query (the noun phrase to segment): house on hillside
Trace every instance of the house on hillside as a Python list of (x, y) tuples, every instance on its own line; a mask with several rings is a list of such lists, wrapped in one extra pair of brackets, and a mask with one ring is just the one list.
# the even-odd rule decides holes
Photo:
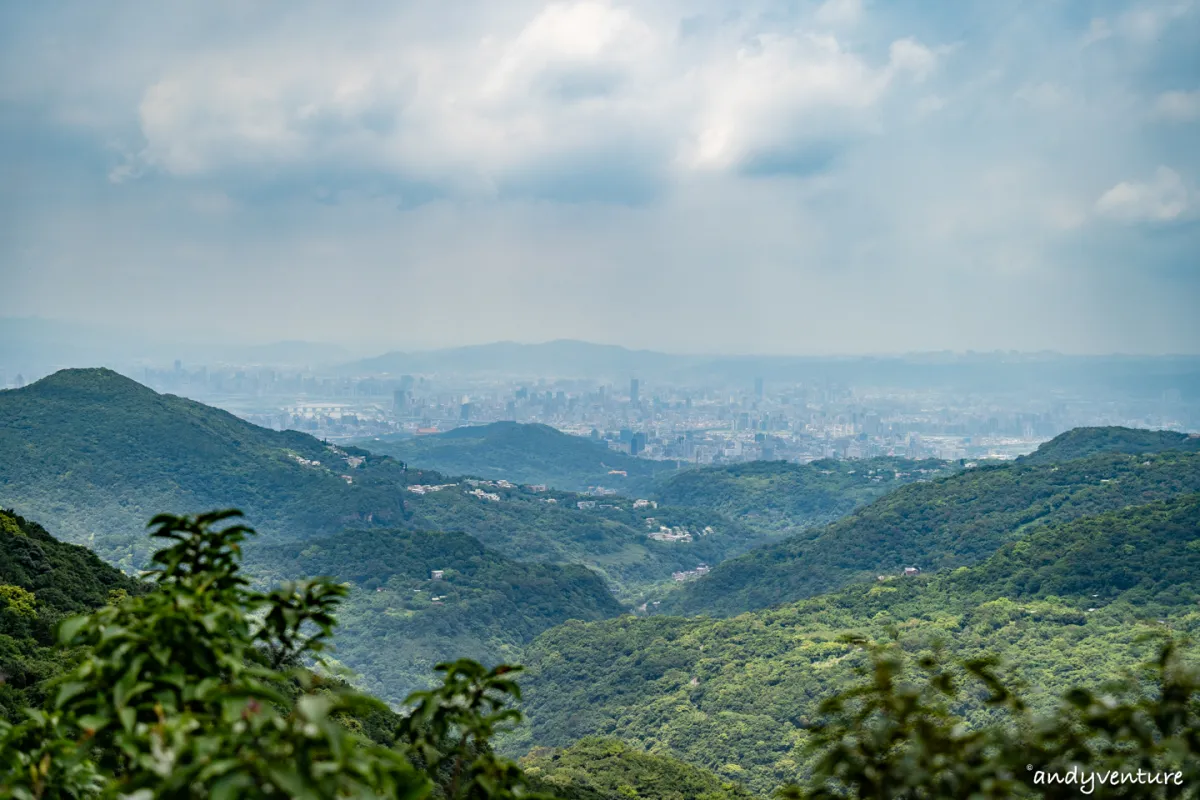
[(920, 569), (916, 567), (906, 567), (903, 572), (904, 576), (915, 576), (920, 573)]

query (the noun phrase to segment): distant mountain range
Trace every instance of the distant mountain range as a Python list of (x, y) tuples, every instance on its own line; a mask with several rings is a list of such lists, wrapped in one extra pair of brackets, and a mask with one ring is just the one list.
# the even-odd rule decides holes
[(642, 372), (665, 373), (703, 363), (704, 358), (672, 355), (645, 350), (630, 350), (619, 346), (595, 344), (571, 340), (557, 340), (539, 344), (525, 344), (506, 342), (415, 352), (393, 352), (345, 364), (339, 370), (345, 375), (432, 373), (490, 373), (509, 376), (616, 377)]
[(1128, 394), (1160, 397), (1163, 391), (1174, 389), (1190, 400), (1200, 397), (1200, 356), (1070, 356), (1053, 353), (923, 353), (889, 356), (830, 356), (826, 357), (677, 355), (569, 340), (560, 340), (539, 344), (499, 343), (416, 352), (393, 352), (341, 365), (339, 372), (347, 376), (423, 374), (482, 374), (519, 379), (556, 378), (593, 378), (623, 383), (632, 376), (650, 380), (699, 382), (730, 381), (750, 385), (757, 376), (769, 381), (819, 381), (847, 385), (955, 389), (963, 391), (1014, 392), (1054, 389), (1085, 390), (1095, 395)]

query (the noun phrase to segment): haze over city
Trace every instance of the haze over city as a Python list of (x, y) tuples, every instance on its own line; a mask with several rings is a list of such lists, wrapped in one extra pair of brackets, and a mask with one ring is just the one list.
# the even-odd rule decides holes
[(1197, 180), (1200, 176), (1200, 6), (1193, 2), (744, 2), (531, 2), (430, 4), (210, 3), (180, 8), (142, 4), (6, 4), (0, 12), (0, 313), (118, 328), (139, 337), (263, 343), (295, 339), (350, 344), (358, 354), (510, 340), (536, 342), (567, 338), (682, 353), (892, 353), (919, 350), (1054, 350), (1071, 353), (1196, 353), (1200, 347)]

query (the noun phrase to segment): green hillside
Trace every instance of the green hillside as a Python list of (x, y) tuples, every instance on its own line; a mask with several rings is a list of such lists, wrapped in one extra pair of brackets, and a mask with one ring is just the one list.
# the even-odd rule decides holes
[[(306, 576), (328, 576), (351, 585), (350, 592), (342, 607), (334, 657), (359, 674), (370, 693), (399, 704), (412, 690), (428, 688), (436, 664), (463, 656), (491, 664), (518, 660), (520, 646), (551, 626), (570, 620), (596, 620), (620, 614), (622, 609), (600, 578), (582, 566), (517, 563), (488, 550), (466, 534), (354, 529), (329, 538), (266, 546), (252, 550), (245, 566), (260, 582), (269, 585)], [(431, 579), (435, 569), (444, 572), (440, 579)]]
[(812, 596), (881, 573), (894, 574), (910, 566), (928, 572), (977, 563), (1035, 523), (1062, 521), (1200, 490), (1200, 454), (1169, 452), (1151, 456), (1105, 455), (1051, 465), (1008, 464), (980, 466), (929, 482), (904, 486), (851, 515), (819, 530), (768, 544), (719, 565), (708, 574), (664, 600), (660, 610), (670, 613), (729, 615)]
[[(22, 389), (0, 392), (0, 502), (47, 523), (66, 540), (88, 545), (106, 560), (132, 570), (144, 564), (149, 545), (142, 531), (146, 519), (160, 511), (179, 513), (236, 505), (263, 535), (261, 543), (332, 536), (342, 529), (370, 527), (466, 532), (509, 558), (581, 564), (596, 568), (630, 596), (648, 586), (671, 580), (672, 572), (712, 563), (762, 542), (764, 535), (710, 513), (680, 510), (655, 514), (654, 508), (632, 513), (632, 501), (470, 484), (429, 471), (406, 469), (396, 460), (350, 447), (332, 447), (304, 433), (270, 431), (200, 403), (154, 392), (110, 370), (64, 370)], [(648, 537), (662, 524), (687, 526), (697, 534), (693, 542), (656, 542)], [(421, 494), (419, 486), (455, 484), (451, 490)], [(466, 493), (476, 490), (501, 497), (496, 503)], [(621, 504), (623, 512), (602, 507)]]
[(866, 460), (845, 461), (828, 459), (802, 464), (779, 461), (758, 461), (726, 466), (694, 469), (673, 475), (661, 482), (653, 495), (660, 503), (710, 510), (750, 525), (781, 531), (827, 523), (904, 484), (932, 478), (955, 469), (949, 463), (935, 460), (919, 461), (897, 458), (875, 458)]
[(625, 800), (630, 797), (645, 800), (751, 800), (754, 796), (738, 783), (720, 777), (711, 772), (660, 754), (648, 753), (616, 739), (586, 738), (565, 749), (539, 748), (520, 760), (520, 764), (537, 789), (551, 792), (565, 800)]
[[(1025, 686), (1028, 697), (1040, 708), (1068, 685), (1097, 685), (1155, 654), (1155, 643), (1146, 636), (1169, 630), (1186, 635), (1200, 633), (1200, 496), (1190, 496), (1037, 528), (978, 565), (935, 576), (870, 581), (796, 603), (732, 618), (623, 617), (598, 623), (572, 623), (544, 632), (526, 651), (526, 710), (531, 724), (512, 748), (565, 745), (587, 735), (614, 736), (713, 770), (764, 794), (806, 770), (804, 724), (814, 719), (819, 701), (854, 679), (851, 667), (862, 663), (863, 653), (841, 639), (850, 632), (885, 639), (895, 630), (906, 650), (920, 654), (939, 644), (956, 660), (996, 653), (1004, 659), (1003, 676)], [(978, 694), (963, 711), (977, 724), (989, 718)]]
[(1116, 426), (1104, 427), (1088, 427), (1072, 429), (1039, 446), (1035, 452), (1020, 458), (1024, 463), (1041, 464), (1067, 461), (1105, 453), (1118, 453), (1135, 455), (1175, 450), (1190, 452), (1200, 451), (1200, 436), (1164, 430), (1134, 429)]
[(107, 603), (114, 592), (139, 593), (141, 585), (103, 562), (87, 549), (58, 541), (39, 525), (9, 511), (0, 511), (0, 676), (0, 719), (17, 720), (21, 706), (41, 701), (40, 682), (60, 672), (70, 657), (54, 651), (54, 628), (62, 618), (97, 608)]
[[(673, 572), (691, 570), (701, 564), (711, 565), (766, 541), (770, 535), (709, 511), (637, 504), (630, 498), (615, 496), (596, 497), (556, 491), (536, 491), (527, 486), (449, 477), (438, 473), (409, 469), (406, 479), (423, 493), (410, 492), (406, 505), (411, 515), (407, 526), (430, 530), (462, 531), (480, 540), (485, 546), (511, 557), (527, 560), (582, 564), (602, 574), (626, 601), (636, 599), (648, 588), (671, 580)], [(688, 535), (676, 541), (654, 540), (664, 526)]]
[(88, 545), (106, 560), (130, 569), (144, 564), (148, 544), (142, 532), (146, 520), (158, 512), (195, 512), (215, 507), (240, 506), (267, 537), (299, 538), (333, 532), (349, 524), (398, 524), (405, 518), (400, 465), (388, 459), (368, 456), (354, 468), (349, 459), (367, 454), (329, 448), (305, 433), (272, 431), (252, 425), (223, 411), (171, 395), (161, 395), (108, 369), (64, 370), (19, 390), (0, 391), (0, 504), (10, 505), (26, 516), (41, 520), (67, 541)]
[(411, 465), (448, 474), (507, 480), (513, 483), (543, 485), (569, 491), (585, 491), (594, 487), (613, 488), (625, 496), (648, 492), (656, 476), (673, 474), (677, 469), (676, 462), (646, 460), (611, 450), (606, 445), (561, 432), (546, 425), (498, 422), (487, 425), (462, 427), (444, 433), (415, 437), (380, 437), (355, 443), (373, 452), (392, 456)]

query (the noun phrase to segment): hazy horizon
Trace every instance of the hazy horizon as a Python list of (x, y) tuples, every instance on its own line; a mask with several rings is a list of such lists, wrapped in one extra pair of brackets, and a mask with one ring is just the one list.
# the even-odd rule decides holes
[(6, 4), (0, 14), (0, 315), (54, 317), (90, 324), (120, 323), (136, 338), (192, 326), (247, 342), (339, 341), (361, 352), (571, 339), (676, 353), (857, 355), (949, 351), (1200, 353), (1200, 149), (1200, 4), (1189, 0), (940, 5), (865, 0), (629, 3), (603, 1), (471, 3), (454, 7), (369, 2), (350, 11), (314, 3)]
[(0, 347), (0, 367), (5, 357), (12, 359), (16, 354), (63, 347), (86, 347), (103, 354), (96, 363), (74, 362), (71, 367), (102, 366), (115, 360), (168, 362), (175, 358), (197, 357), (218, 360), (222, 352), (229, 356), (244, 359), (247, 352), (286, 349), (337, 352), (333, 357), (312, 361), (314, 366), (328, 366), (368, 360), (392, 354), (411, 354), (416, 355), (508, 345), (535, 347), (559, 344), (571, 344), (599, 348), (617, 348), (633, 354), (642, 353), (682, 358), (773, 359), (899, 359), (949, 355), (956, 358), (1002, 356), (1079, 358), (1200, 358), (1200, 352), (1152, 352), (1118, 351), (1075, 352), (1047, 349), (1035, 350), (1001, 349), (984, 350), (947, 348), (926, 350), (795, 352), (685, 351), (656, 347), (629, 347), (611, 342), (564, 338), (529, 341), (505, 339), (486, 340), (446, 346), (412, 346), (352, 340), (256, 339), (217, 339), (194, 335), (175, 338), (161, 336), (151, 344), (138, 345), (136, 330), (41, 317), (0, 316), (0, 332), (10, 333), (14, 326), (28, 325), (39, 328), (36, 334), (9, 341), (8, 347)]

